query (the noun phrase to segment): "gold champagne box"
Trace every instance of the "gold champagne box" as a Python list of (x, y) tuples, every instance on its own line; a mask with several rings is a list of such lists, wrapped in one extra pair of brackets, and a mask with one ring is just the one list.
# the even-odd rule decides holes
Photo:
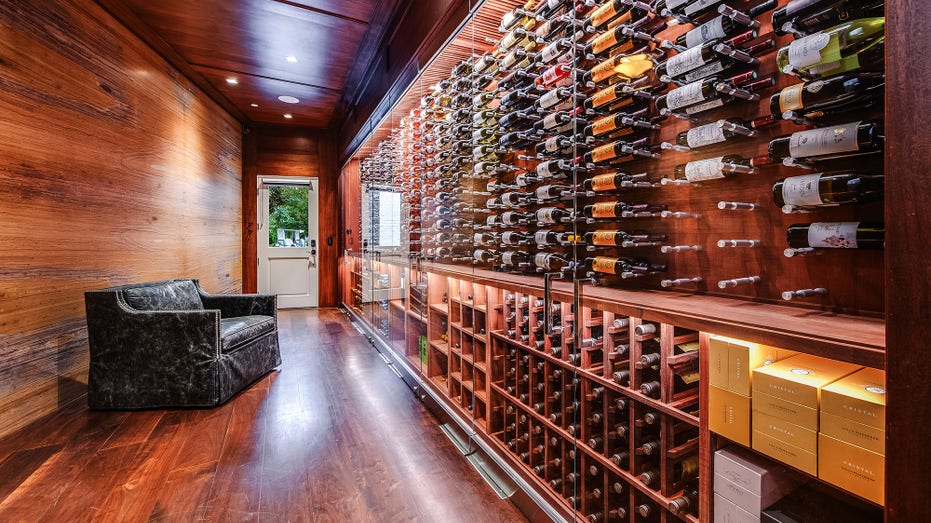
[(779, 461), (812, 475), (816, 475), (818, 470), (818, 457), (817, 453), (807, 451), (783, 441), (768, 434), (754, 430), (752, 434), (752, 448)]
[(821, 410), (827, 413), (854, 421), (881, 430), (885, 430), (885, 372), (880, 370), (871, 368), (865, 368), (823, 388)]
[(883, 455), (834, 438), (822, 433), (819, 437), (818, 476), (825, 481), (879, 504), (884, 504), (884, 479), (885, 459)]
[(856, 365), (805, 354), (799, 354), (763, 367), (753, 370), (752, 390), (754, 398), (759, 392), (813, 409), (818, 409), (821, 388), (862, 368)]
[(751, 398), (714, 386), (710, 386), (708, 390), (709, 394), (709, 402), (708, 421), (710, 430), (731, 440), (750, 447), (751, 416)]
[(796, 354), (797, 352), (735, 339), (712, 335), (709, 339), (709, 351), (710, 371), (709, 384), (724, 389), (746, 396), (751, 395), (751, 378), (753, 369), (781, 360)]
[(757, 411), (753, 413), (752, 426), (753, 431), (765, 434), (806, 451), (817, 454), (818, 431), (788, 421)]

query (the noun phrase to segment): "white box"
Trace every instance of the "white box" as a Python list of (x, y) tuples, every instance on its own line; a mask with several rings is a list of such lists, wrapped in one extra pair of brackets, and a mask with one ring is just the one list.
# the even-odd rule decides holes
[(714, 492), (746, 511), (757, 516), (764, 510), (781, 499), (796, 488), (796, 483), (788, 481), (772, 484), (773, 488), (760, 494), (755, 494), (727, 479), (716, 474), (713, 483)]
[(734, 446), (716, 451), (714, 458), (714, 474), (719, 476), (754, 495), (773, 503), (792, 490), (800, 483), (798, 476), (782, 465), (774, 462), (754, 452)]
[(755, 516), (736, 505), (718, 494), (714, 494), (714, 523), (760, 523), (759, 513)]

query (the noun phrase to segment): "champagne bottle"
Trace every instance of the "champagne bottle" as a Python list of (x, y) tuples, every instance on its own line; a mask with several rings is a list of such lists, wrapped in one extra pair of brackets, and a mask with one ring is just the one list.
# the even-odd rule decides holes
[(672, 90), (656, 99), (656, 108), (662, 113), (664, 109), (671, 111), (682, 111), (688, 114), (692, 115), (723, 106), (734, 101), (742, 99), (729, 94), (737, 87), (750, 92), (772, 84), (773, 78), (766, 78), (750, 83), (746, 83), (756, 77), (756, 71), (751, 71), (725, 80), (715, 77), (707, 78), (690, 83)]
[[(627, 53), (644, 47), (650, 42), (628, 35), (629, 27), (625, 25), (618, 25), (594, 38), (587, 43), (584, 49), (585, 54), (589, 56), (598, 56), (608, 52), (615, 53)], [(639, 15), (637, 19), (642, 18), (646, 13), (638, 8), (625, 13), (625, 18), (629, 15), (634, 16)]]
[(618, 25), (628, 23), (646, 16), (646, 13), (639, 9), (633, 8), (624, 0), (609, 0), (593, 11), (583, 22), (583, 28), (599, 28), (615, 20)]
[(667, 236), (663, 234), (651, 234), (645, 231), (641, 231), (629, 232), (621, 230), (612, 229), (606, 230), (602, 229), (585, 233), (584, 240), (587, 245), (613, 247), (625, 247), (634, 244), (665, 241)]
[(884, 223), (854, 222), (816, 222), (809, 224), (793, 224), (788, 227), (786, 236), (789, 247), (796, 248), (819, 248), (868, 249), (884, 249)]
[(779, 207), (789, 206), (806, 208), (870, 202), (882, 200), (884, 192), (884, 176), (880, 174), (868, 174), (846, 171), (838, 171), (789, 177), (777, 181), (772, 187), (773, 202)]
[(629, 217), (642, 213), (651, 213), (660, 212), (667, 209), (666, 204), (658, 205), (653, 205), (645, 203), (630, 203), (618, 201), (609, 201), (586, 205), (583, 208), (583, 213), (587, 218), (598, 219)]
[(884, 11), (884, 0), (792, 0), (782, 7), (775, 10), (772, 16), (772, 27), (777, 35), (792, 33), (798, 37), (805, 36), (848, 20), (853, 20), (861, 18), (882, 16)]
[(770, 141), (768, 151), (770, 158), (778, 161), (786, 158), (803, 159), (807, 161), (818, 161), (862, 155), (882, 151), (884, 143), (883, 126), (882, 121), (860, 121), (797, 132), (790, 135), (778, 137)]
[(773, 94), (770, 99), (770, 110), (775, 118), (781, 119), (786, 111), (792, 111), (808, 118), (817, 118), (836, 114), (847, 111), (859, 111), (882, 102), (884, 91), (884, 73), (854, 72), (792, 85)]
[(605, 173), (583, 180), (583, 190), (595, 192), (608, 192), (627, 187), (634, 187), (638, 184), (643, 184), (650, 186), (650, 182), (646, 180), (646, 173), (635, 175), (619, 172)]
[(590, 271), (603, 274), (614, 275), (620, 275), (627, 273), (643, 274), (653, 272), (665, 272), (667, 268), (665, 264), (654, 264), (642, 259), (613, 258), (613, 257), (598, 256), (585, 259), (585, 267)]
[(779, 49), (776, 56), (777, 67), (786, 74), (795, 74), (817, 78), (844, 73), (861, 69), (874, 70), (882, 66), (884, 49), (884, 17), (876, 17), (853, 20), (797, 40)]

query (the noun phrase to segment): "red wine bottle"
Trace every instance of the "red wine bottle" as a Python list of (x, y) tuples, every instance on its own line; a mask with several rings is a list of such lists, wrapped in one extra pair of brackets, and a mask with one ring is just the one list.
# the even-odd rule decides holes
[(773, 94), (770, 99), (770, 110), (775, 118), (781, 119), (786, 111), (792, 111), (808, 118), (819, 118), (853, 110), (860, 111), (882, 102), (884, 91), (884, 74), (876, 72), (854, 72), (792, 85)]
[(884, 176), (880, 174), (869, 174), (847, 171), (839, 171), (802, 175), (781, 179), (774, 184), (772, 190), (773, 202), (780, 207), (788, 206), (801, 207), (819, 207), (879, 201), (883, 199), (884, 191)]
[(794, 224), (789, 226), (787, 230), (787, 244), (793, 248), (817, 248), (866, 249), (884, 249), (884, 223), (852, 222), (817, 222), (809, 224)]

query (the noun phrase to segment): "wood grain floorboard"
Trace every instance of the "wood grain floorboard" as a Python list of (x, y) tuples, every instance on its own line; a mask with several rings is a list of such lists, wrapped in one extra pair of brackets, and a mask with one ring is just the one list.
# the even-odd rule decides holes
[(30, 426), (46, 428), (40, 438), (23, 430), (0, 441), (0, 521), (226, 521), (351, 522), (525, 522), (512, 503), (498, 498), (440, 429), (435, 419), (387, 367), (365, 338), (335, 309), (280, 311), (283, 365), (222, 406), (208, 410), (159, 410), (135, 412), (95, 412), (73, 408)]

